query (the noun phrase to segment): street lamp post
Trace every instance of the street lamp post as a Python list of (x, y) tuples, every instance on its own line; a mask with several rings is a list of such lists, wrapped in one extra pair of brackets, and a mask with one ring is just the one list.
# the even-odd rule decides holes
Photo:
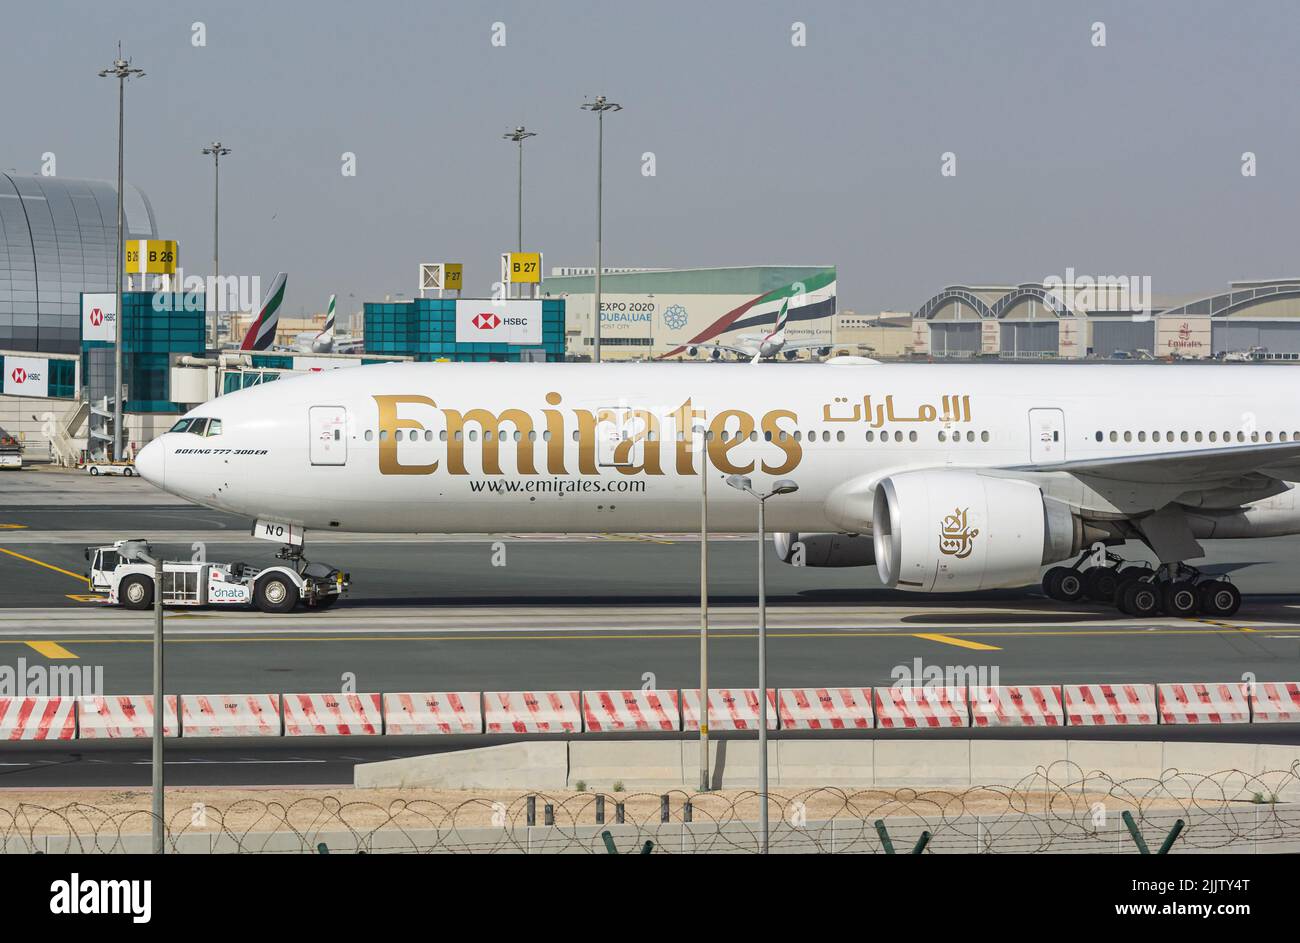
[(601, 359), (601, 328), (600, 321), (602, 258), (602, 238), (603, 160), (603, 116), (606, 111), (618, 111), (623, 109), (620, 104), (607, 101), (606, 96), (600, 95), (592, 101), (586, 102), (580, 107), (598, 114), (598, 151), (596, 264), (594, 280), (594, 310), (593, 361), (599, 363)]
[(152, 549), (146, 541), (124, 541), (119, 553), (124, 560), (143, 562), (154, 567), (154, 599), (155, 621), (152, 656), (153, 718), (151, 764), (152, 768), (152, 849), (155, 854), (165, 854), (165, 829), (163, 737), (166, 708), (164, 688), (163, 636), (164, 632), (163, 581), (164, 564), (161, 557), (154, 557)]
[(529, 131), (523, 126), (519, 126), (512, 131), (504, 134), (502, 138), (518, 143), (518, 199), (517, 222), (517, 251), (522, 252), (523, 243), (522, 234), (523, 169), (523, 141), (528, 138), (536, 136), (536, 132)]
[(765, 502), (771, 497), (792, 493), (798, 490), (798, 484), (789, 478), (775, 481), (770, 492), (761, 494), (753, 489), (751, 479), (741, 475), (730, 475), (726, 480), (728, 485), (754, 497), (758, 503), (758, 648), (759, 673), (758, 686), (759, 715), (758, 726), (759, 738), (760, 854), (767, 854), (769, 849), (768, 782), (766, 643), (765, 526)]
[[(214, 156), (214, 231), (213, 254), (213, 288), (219, 286), (219, 166), (220, 158), (230, 153), (230, 149), (218, 141), (202, 148), (202, 154)], [(211, 299), (205, 299), (212, 304), (212, 322), (211, 349), (216, 350), (219, 343), (219, 309)]]
[(126, 80), (134, 76), (144, 77), (144, 71), (131, 66), (130, 61), (122, 58), (120, 41), (117, 56), (111, 67), (98, 72), (99, 77), (116, 77), (119, 81), (118, 147), (117, 176), (117, 202), (115, 280), (116, 310), (115, 329), (114, 376), (115, 382), (113, 420), (112, 461), (121, 461), (124, 437), (123, 420), (123, 402), (122, 349), (124, 313), (123, 309), (122, 286), (124, 243), (124, 143), (124, 89)]
[(701, 710), (700, 723), (700, 792), (711, 791), (710, 772), (708, 710), (708, 631), (709, 627), (708, 606), (708, 490), (707, 483), (711, 472), (707, 450), (707, 427), (697, 425), (693, 431), (698, 430), (700, 447), (701, 513), (700, 554), (700, 695)]

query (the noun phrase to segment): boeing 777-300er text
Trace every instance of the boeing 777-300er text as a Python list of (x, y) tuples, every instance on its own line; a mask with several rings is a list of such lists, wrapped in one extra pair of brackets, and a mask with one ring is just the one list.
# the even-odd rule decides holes
[[(1054, 598), (1111, 600), (1128, 614), (1230, 615), (1241, 602), (1236, 588), (1187, 564), (1205, 557), (1200, 540), (1300, 534), (1300, 512), (1291, 481), (1300, 480), (1300, 388), (1275, 368), (1257, 365), (882, 365), (845, 361), (712, 370), (691, 364), (501, 365), (396, 363), (322, 372), (224, 395), (192, 410), (139, 454), (136, 469), (156, 486), (205, 506), (249, 516), (264, 535), (284, 533), (300, 546), (303, 530), (430, 533), (691, 531), (699, 525), (700, 474), (749, 477), (756, 492), (791, 478), (799, 488), (766, 504), (780, 559), (808, 566), (876, 566), (884, 586), (914, 592), (960, 592), (1034, 584), (1049, 564), (1043, 588)], [(753, 498), (731, 487), (709, 488), (709, 524), (719, 532), (749, 531), (756, 518)], [(1128, 540), (1143, 541), (1160, 561), (1155, 568), (1122, 561), (1109, 549)]]

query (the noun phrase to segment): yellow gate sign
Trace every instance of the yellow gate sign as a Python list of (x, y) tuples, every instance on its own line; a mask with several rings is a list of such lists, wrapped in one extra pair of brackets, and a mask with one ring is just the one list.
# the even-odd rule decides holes
[(453, 290), (458, 292), (462, 289), (463, 273), (463, 263), (420, 263), (419, 287), (422, 292), (428, 290)]
[(124, 271), (129, 274), (174, 274), (177, 266), (177, 243), (173, 240), (132, 240), (125, 243)]
[(540, 284), (542, 268), (542, 254), (538, 252), (511, 252), (503, 254), (503, 258), (506, 284)]

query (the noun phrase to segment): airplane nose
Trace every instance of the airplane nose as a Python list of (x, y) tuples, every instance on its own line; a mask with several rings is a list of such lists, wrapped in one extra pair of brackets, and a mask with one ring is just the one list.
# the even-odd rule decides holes
[(135, 459), (135, 468), (138, 474), (150, 483), (161, 489), (165, 487), (165, 445), (161, 437), (146, 445), (137, 455)]

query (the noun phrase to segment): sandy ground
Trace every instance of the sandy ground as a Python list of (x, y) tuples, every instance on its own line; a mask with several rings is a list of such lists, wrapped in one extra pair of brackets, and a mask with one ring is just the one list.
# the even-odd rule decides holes
[[(214, 830), (246, 832), (453, 828), (499, 827), (507, 823), (526, 825), (527, 793), (519, 791), (461, 791), (426, 789), (262, 788), (169, 788), (165, 814), (171, 832)], [(769, 814), (773, 821), (801, 815), (808, 820), (919, 817), (933, 825), (965, 815), (1018, 817), (1027, 813), (1071, 821), (1086, 822), (1095, 803), (1103, 802), (1109, 815), (1140, 807), (1148, 813), (1181, 811), (1188, 801), (1167, 797), (1120, 797), (1074, 791), (1018, 792), (1011, 789), (927, 790), (873, 788), (854, 790), (840, 788), (774, 791)], [(116, 788), (97, 790), (0, 790), (0, 840), (4, 836), (101, 832), (142, 833), (151, 830), (149, 790)], [(668, 792), (670, 821), (683, 822), (683, 803), (691, 801), (694, 822), (756, 821), (759, 802), (752, 789), (694, 795), (678, 790)], [(536, 824), (544, 824), (545, 805), (553, 806), (555, 825), (596, 825), (596, 794), (589, 792), (536, 793)], [(615, 803), (625, 803), (625, 822), (657, 827), (662, 803), (658, 793), (604, 793), (606, 823), (615, 821)], [(1230, 804), (1249, 808), (1249, 800)]]

